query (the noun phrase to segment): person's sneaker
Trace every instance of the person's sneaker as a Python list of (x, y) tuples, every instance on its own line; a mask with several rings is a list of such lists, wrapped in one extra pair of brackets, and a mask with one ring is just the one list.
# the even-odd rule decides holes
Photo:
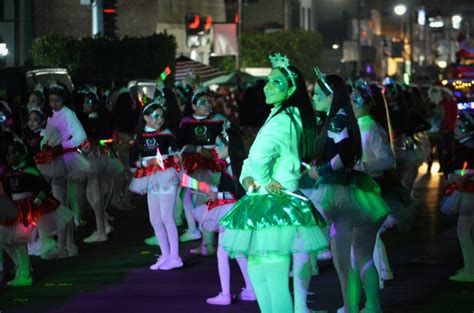
[(164, 264), (166, 262), (167, 258), (163, 256), (159, 256), (157, 259), (156, 263), (155, 263), (149, 267), (150, 269), (151, 270), (155, 271), (161, 268), (159, 267)]
[(216, 255), (217, 251), (216, 247), (212, 245), (203, 245), (199, 246), (190, 250), (189, 252), (192, 254), (194, 254), (206, 256), (211, 256)]
[(90, 236), (86, 237), (83, 241), (85, 243), (91, 243), (104, 242), (108, 240), (108, 239), (107, 235), (101, 235), (96, 231), (94, 231)]
[(199, 232), (200, 231), (196, 229), (193, 231), (188, 230), (179, 237), (179, 241), (182, 242), (190, 241), (194, 240), (201, 239), (201, 233)]
[(317, 259), (319, 261), (324, 261), (331, 260), (332, 258), (332, 254), (330, 250), (329, 249), (322, 252), (323, 253), (318, 254)]
[(217, 296), (210, 298), (209, 298), (205, 301), (209, 304), (214, 305), (230, 305), (231, 303), (231, 298), (230, 294), (228, 295), (224, 295), (221, 293), (220, 292)]
[(76, 215), (73, 220), (74, 224), (77, 228), (80, 227), (85, 226), (87, 223), (85, 219), (77, 217)]
[(249, 290), (245, 288), (242, 288), (241, 290), (236, 296), (237, 299), (243, 301), (255, 301), (257, 300), (255, 294), (253, 290)]
[(62, 248), (58, 247), (45, 254), (41, 255), (41, 258), (47, 260), (64, 258), (68, 257), (68, 251), (66, 248)]
[(34, 256), (38, 255), (38, 252), (42, 245), (40, 240), (36, 240), (38, 241), (31, 242), (27, 244), (28, 254), (29, 255)]
[(169, 258), (161, 265), (159, 267), (160, 270), (171, 270), (177, 268), (179, 268), (183, 266), (183, 263), (180, 257), (176, 257), (178, 258)]
[(105, 228), (106, 235), (108, 235), (115, 229), (108, 223), (106, 223)]
[(156, 236), (152, 236), (152, 237), (147, 238), (144, 240), (145, 244), (152, 246), (159, 246), (159, 244)]
[(40, 256), (48, 253), (53, 250), (57, 247), (57, 243), (54, 239), (50, 238), (48, 239), (46, 239), (41, 242), (41, 246), (37, 252), (36, 256), (37, 255)]
[(383, 280), (391, 280), (395, 277), (394, 276), (392, 271), (382, 270), (380, 272), (380, 276), (381, 276)]
[(73, 245), (69, 247), (67, 247), (68, 258), (69, 257), (73, 257), (78, 255), (78, 249), (77, 245)]
[(21, 275), (19, 275), (12, 280), (6, 283), (8, 287), (9, 286), (12, 287), (31, 286), (32, 284), (32, 275), (30, 274), (29, 276)]
[(456, 274), (449, 277), (449, 280), (459, 282), (474, 282), (474, 273), (470, 273), (465, 271), (463, 271), (456, 273)]

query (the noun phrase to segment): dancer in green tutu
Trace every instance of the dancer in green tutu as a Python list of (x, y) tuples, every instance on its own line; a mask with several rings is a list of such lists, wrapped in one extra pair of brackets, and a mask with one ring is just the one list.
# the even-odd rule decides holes
[(248, 256), (248, 272), (255, 291), (261, 312), (268, 313), (285, 312), (294, 312), (288, 285), (291, 254), (305, 254), (327, 248), (328, 243), (320, 228), (325, 222), (313, 214), (310, 203), (306, 198), (294, 193), (298, 188), (298, 181), (301, 175), (301, 161), (308, 162), (315, 157), (316, 120), (306, 88), (304, 78), (298, 69), (289, 64), (288, 58), (278, 53), (270, 57), (273, 67), (264, 90), (267, 104), (274, 107), (257, 136), (243, 165), (240, 180), (248, 194), (238, 201), (230, 212), (223, 217), (220, 223), (226, 229), (221, 244), (231, 257), (242, 255)]

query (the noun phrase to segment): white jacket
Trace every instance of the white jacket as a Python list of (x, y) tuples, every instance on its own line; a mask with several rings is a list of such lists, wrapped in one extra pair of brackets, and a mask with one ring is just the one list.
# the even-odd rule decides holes
[[(254, 178), (256, 183), (259, 187), (258, 192), (262, 194), (266, 194), (265, 186), (274, 180), (281, 184), (287, 191), (295, 191), (298, 187), (298, 181), (301, 176), (298, 146), (302, 132), (302, 125), (299, 110), (295, 107), (289, 107), (285, 111), (281, 112), (274, 116), (278, 108), (273, 108), (269, 116), (257, 135), (254, 142), (251, 147), (248, 158), (244, 161), (240, 181), (249, 176)], [(289, 114), (292, 114), (297, 125), (291, 121)]]

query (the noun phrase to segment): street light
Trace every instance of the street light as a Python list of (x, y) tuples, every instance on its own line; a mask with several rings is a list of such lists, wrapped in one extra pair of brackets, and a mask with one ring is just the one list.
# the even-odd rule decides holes
[(7, 56), (9, 51), (7, 47), (6, 43), (0, 43), (0, 56), (3, 57)]
[(395, 14), (396, 14), (400, 16), (405, 14), (407, 10), (407, 9), (406, 5), (401, 4), (394, 6), (394, 10)]
[(336, 43), (335, 42), (332, 46), (333, 49), (335, 50), (339, 49), (339, 45)]
[(459, 15), (457, 14), (452, 16), (452, 25), (453, 29), (460, 29), (461, 25), (462, 17)]

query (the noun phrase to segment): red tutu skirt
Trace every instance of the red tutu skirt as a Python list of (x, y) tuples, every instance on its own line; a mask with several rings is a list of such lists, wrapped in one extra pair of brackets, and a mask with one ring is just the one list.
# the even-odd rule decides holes
[(214, 150), (212, 150), (212, 158), (207, 157), (199, 153), (195, 153), (187, 154), (183, 155), (182, 164), (183, 162), (183, 167), (187, 173), (191, 174), (195, 171), (199, 169), (204, 170), (209, 170), (213, 172), (218, 172), (222, 171), (223, 164), (217, 157)]

